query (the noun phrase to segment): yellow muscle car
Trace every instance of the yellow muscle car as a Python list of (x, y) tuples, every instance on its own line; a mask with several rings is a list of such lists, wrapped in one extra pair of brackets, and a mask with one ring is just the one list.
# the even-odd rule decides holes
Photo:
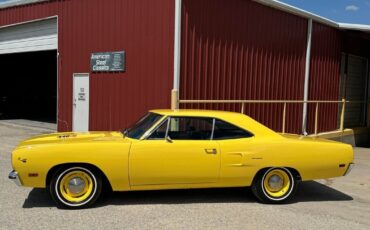
[(174, 189), (228, 187), (251, 187), (255, 196), (264, 203), (284, 203), (293, 196), (299, 181), (345, 176), (353, 167), (353, 151), (350, 145), (329, 141), (289, 135), (280, 135), (245, 115), (231, 112), (198, 110), (152, 110), (132, 127), (119, 132), (58, 133), (33, 137), (20, 143), (12, 153), (13, 170), (8, 177), (20, 185), (41, 188), (47, 188), (58, 207), (71, 208), (83, 208), (92, 205), (100, 196), (103, 186), (107, 185), (114, 191), (124, 191)]

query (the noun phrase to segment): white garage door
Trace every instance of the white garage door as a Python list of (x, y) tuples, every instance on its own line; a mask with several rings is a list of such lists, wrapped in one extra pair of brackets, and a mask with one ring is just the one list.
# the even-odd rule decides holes
[(0, 29), (0, 54), (27, 52), (48, 50), (52, 50), (57, 49), (57, 20), (54, 18), (50, 19), (32, 22), (17, 25), (1, 28)]

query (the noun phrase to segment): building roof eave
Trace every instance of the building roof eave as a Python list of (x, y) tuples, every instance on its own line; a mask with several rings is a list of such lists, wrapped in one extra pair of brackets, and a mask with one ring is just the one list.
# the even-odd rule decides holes
[(254, 1), (273, 8), (299, 16), (304, 18), (311, 19), (314, 21), (339, 29), (344, 30), (353, 30), (366, 32), (370, 32), (370, 25), (357, 24), (345, 23), (339, 23), (321, 16), (315, 14), (290, 5), (279, 1), (277, 0), (252, 0)]
[(0, 9), (3, 9), (17, 6), (29, 4), (41, 2), (47, 1), (51, 1), (49, 0), (10, 0), (8, 1), (7, 1), (0, 3)]
[(366, 32), (370, 32), (370, 25), (358, 24), (342, 23), (338, 23), (340, 29), (347, 30), (354, 30)]
[(315, 14), (290, 5), (279, 1), (277, 0), (252, 0), (254, 1), (270, 7), (284, 11), (289, 13), (315, 21), (334, 27), (339, 28), (339, 26), (337, 22), (331, 20), (321, 16)]

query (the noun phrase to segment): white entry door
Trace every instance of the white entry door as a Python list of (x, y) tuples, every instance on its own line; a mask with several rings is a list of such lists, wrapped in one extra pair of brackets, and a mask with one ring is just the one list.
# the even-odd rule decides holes
[(90, 130), (89, 129), (89, 74), (74, 74), (73, 77), (73, 131), (77, 131), (81, 132)]

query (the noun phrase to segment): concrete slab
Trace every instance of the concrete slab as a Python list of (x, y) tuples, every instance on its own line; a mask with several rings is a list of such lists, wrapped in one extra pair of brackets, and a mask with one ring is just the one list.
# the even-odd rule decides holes
[(56, 132), (57, 130), (57, 124), (30, 120), (20, 119), (12, 119), (10, 120), (0, 120), (0, 124), (3, 125), (18, 128), (30, 129), (49, 130), (52, 132)]

